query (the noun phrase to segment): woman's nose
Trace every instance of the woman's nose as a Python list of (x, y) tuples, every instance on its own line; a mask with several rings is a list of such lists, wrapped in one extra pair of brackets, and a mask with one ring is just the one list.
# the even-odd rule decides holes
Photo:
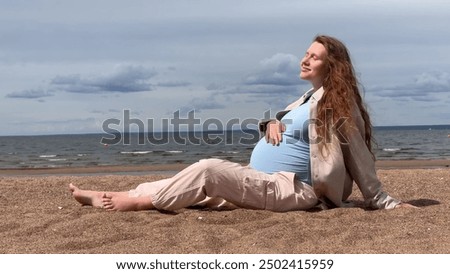
[(302, 58), (301, 63), (300, 61), (300, 66), (304, 65), (302, 64), (308, 65), (308, 59), (306, 58)]

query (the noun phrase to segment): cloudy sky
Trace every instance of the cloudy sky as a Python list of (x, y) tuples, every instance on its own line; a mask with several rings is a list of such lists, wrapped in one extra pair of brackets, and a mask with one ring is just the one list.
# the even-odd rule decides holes
[(364, 95), (375, 125), (450, 124), (450, 1), (422, 0), (337, 1), (325, 0), (245, 0), (179, 0), (149, 1), (88, 0), (67, 1), (49, 0), (0, 0), (0, 114), (2, 118), (0, 135), (60, 134), (101, 132), (105, 120), (114, 119), (123, 120), (124, 110), (130, 110), (131, 118), (146, 121), (153, 119), (155, 131), (160, 127), (162, 119), (171, 119), (178, 110), (183, 118), (191, 110), (195, 110), (195, 116), (203, 121), (213, 117), (225, 123), (232, 119), (260, 119), (267, 110), (278, 111), (309, 88), (309, 83), (299, 80), (299, 60), (316, 34), (332, 35), (342, 40), (350, 49), (356, 70), (365, 89)]

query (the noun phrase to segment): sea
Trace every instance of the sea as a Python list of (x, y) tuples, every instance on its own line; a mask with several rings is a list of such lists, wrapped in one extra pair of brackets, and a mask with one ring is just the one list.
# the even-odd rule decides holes
[[(169, 164), (189, 164), (205, 158), (219, 158), (241, 163), (248, 163), (253, 148), (261, 137), (257, 131), (248, 131), (232, 130), (234, 131), (212, 132), (143, 133), (98, 134), (52, 135), (30, 136), (0, 136), (0, 169), (29, 169), (71, 167), (122, 166)], [(450, 159), (450, 125), (423, 125), (419, 126), (402, 126), (374, 127), (374, 135), (376, 143), (373, 149), (378, 160), (446, 159)]]

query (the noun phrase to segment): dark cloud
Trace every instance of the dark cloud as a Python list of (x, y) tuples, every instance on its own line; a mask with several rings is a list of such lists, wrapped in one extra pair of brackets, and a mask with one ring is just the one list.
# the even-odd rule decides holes
[(441, 93), (450, 92), (450, 74), (442, 71), (436, 71), (432, 72), (425, 72), (419, 75), (415, 76), (411, 82), (400, 85), (382, 86), (373, 86), (368, 89), (373, 95), (381, 97), (387, 97), (395, 99), (432, 102), (440, 100), (437, 96)]
[(195, 109), (199, 110), (214, 109), (222, 109), (226, 107), (225, 105), (218, 102), (217, 103), (216, 99), (212, 96), (209, 97), (205, 99), (201, 98), (194, 98), (191, 100), (189, 105), (192, 105)]
[(30, 99), (39, 99), (41, 98), (54, 96), (54, 94), (53, 92), (37, 89), (34, 90), (26, 90), (15, 92), (10, 93), (6, 95), (7, 98), (11, 98)]
[(190, 86), (191, 84), (190, 82), (186, 81), (169, 81), (165, 82), (160, 82), (156, 85), (158, 86), (163, 87), (183, 87)]
[(116, 68), (114, 72), (108, 75), (82, 77), (79, 75), (57, 76), (51, 81), (51, 85), (59, 88), (64, 91), (76, 93), (99, 93), (116, 92), (125, 93), (147, 91), (152, 90), (151, 78), (157, 74), (155, 70), (143, 67), (144, 66), (127, 65), (123, 65)]
[(210, 84), (206, 86), (206, 89), (211, 91), (216, 90), (223, 90), (227, 87), (226, 86), (215, 83), (210, 83)]

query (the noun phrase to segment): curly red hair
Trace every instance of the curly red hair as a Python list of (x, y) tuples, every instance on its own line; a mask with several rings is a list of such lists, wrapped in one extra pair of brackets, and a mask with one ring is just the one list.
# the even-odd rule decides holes
[[(318, 105), (318, 119), (322, 121), (326, 121), (326, 109), (333, 109), (333, 123), (337, 122), (341, 117), (348, 118), (348, 123), (344, 123), (344, 132), (348, 132), (349, 126), (354, 124), (352, 117), (353, 115), (355, 103), (365, 124), (364, 140), (369, 150), (373, 155), (372, 148), (372, 124), (367, 110), (361, 96), (359, 86), (351, 60), (349, 53), (345, 45), (340, 41), (333, 37), (322, 35), (314, 37), (314, 42), (322, 44), (325, 48), (327, 52), (326, 59), (327, 72), (323, 82), (324, 94)], [(317, 127), (318, 136), (327, 136), (326, 127)]]

